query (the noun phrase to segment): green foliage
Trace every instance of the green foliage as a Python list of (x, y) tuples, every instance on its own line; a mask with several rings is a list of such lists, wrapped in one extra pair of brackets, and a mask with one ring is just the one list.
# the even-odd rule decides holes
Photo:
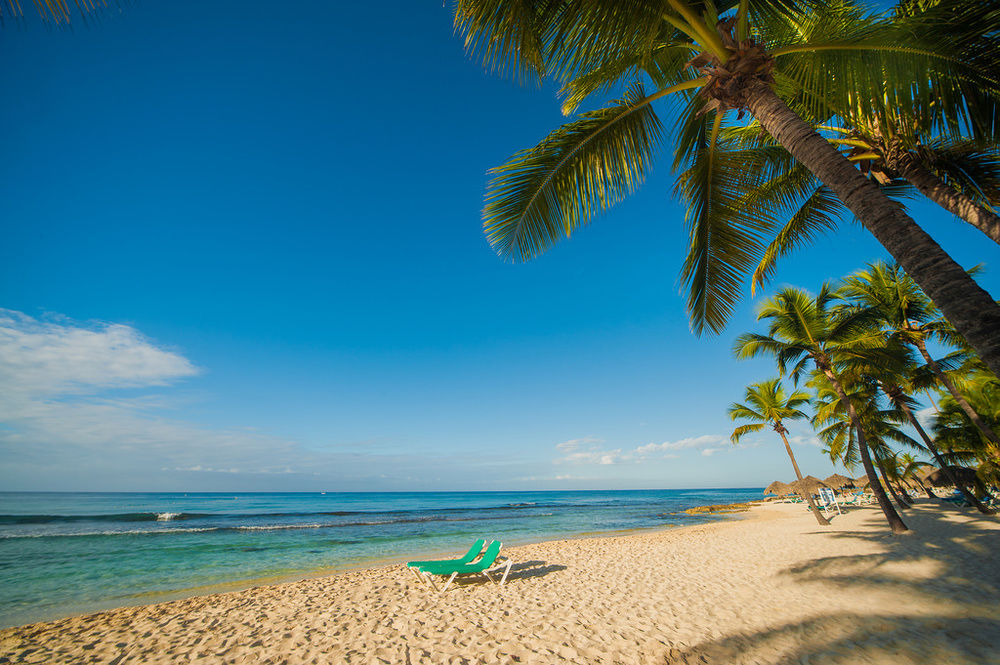
[[(741, 44), (727, 42), (715, 22), (734, 18), (737, 2), (622, 0), (457, 0), (455, 22), (469, 49), (491, 69), (519, 77), (547, 76), (563, 83), (564, 112), (572, 113), (588, 98), (628, 85), (628, 94), (598, 111), (587, 112), (493, 171), (483, 215), (486, 234), (499, 255), (521, 261), (535, 257), (637, 188), (658, 148), (659, 126), (649, 104), (677, 93), (685, 98), (676, 133), (674, 165), (681, 170), (675, 192), (687, 203), (691, 248), (679, 277), (689, 292), (688, 309), (695, 332), (722, 330), (742, 294), (743, 281), (753, 271), (755, 286), (771, 278), (777, 259), (834, 227), (843, 210), (835, 197), (769, 139), (760, 136), (749, 146), (732, 120), (705, 112), (704, 99), (693, 91), (712, 78), (709, 55), (721, 62), (737, 54)], [(982, 67), (997, 58), (979, 52), (994, 39), (986, 34), (1000, 19), (969, 0), (911, 3), (898, 12), (872, 12), (849, 0), (748, 0), (735, 20), (741, 37), (752, 37), (773, 59), (776, 92), (803, 117), (819, 124), (837, 116), (876, 127), (899, 122), (901, 108), (920, 114), (921, 123), (951, 137), (961, 126), (991, 127), (999, 88), (994, 69)], [(954, 151), (938, 159), (937, 173), (948, 174), (948, 181), (988, 198), (990, 166), (980, 153)], [(645, 97), (636, 82), (644, 78), (657, 91)], [(684, 65), (698, 61), (703, 78)]]
[(786, 394), (780, 380), (776, 378), (748, 386), (746, 390), (745, 403), (734, 403), (727, 409), (731, 420), (749, 420), (751, 423), (735, 428), (730, 439), (735, 445), (744, 435), (762, 430), (765, 426), (770, 425), (776, 429), (780, 429), (784, 420), (804, 419), (808, 416), (800, 409), (809, 403), (810, 395), (802, 391), (794, 391), (790, 394)]
[(518, 153), (502, 166), (492, 170), (494, 177), (484, 211), (484, 228), (489, 242), (500, 255), (526, 260), (547, 249), (559, 236), (568, 236), (598, 212), (606, 209), (637, 188), (644, 177), (660, 134), (661, 125), (640, 85), (634, 85), (624, 98), (605, 108), (583, 114), (579, 119), (553, 132), (535, 147)]

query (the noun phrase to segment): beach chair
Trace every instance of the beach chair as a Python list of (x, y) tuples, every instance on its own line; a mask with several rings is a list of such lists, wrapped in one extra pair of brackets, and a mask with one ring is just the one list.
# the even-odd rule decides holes
[[(502, 586), (508, 577), (512, 563), (510, 559), (497, 561), (503, 544), (499, 541), (493, 541), (484, 551), (480, 560), (474, 563), (439, 562), (417, 567), (423, 580), (434, 589), (438, 590), (432, 576), (450, 576), (440, 592), (446, 591), (458, 575), (465, 574), (482, 574), (494, 584)], [(504, 570), (499, 582), (490, 574)]]
[(406, 562), (407, 569), (413, 571), (421, 581), (425, 581), (423, 577), (419, 574), (419, 568), (426, 565), (449, 564), (459, 565), (471, 563), (480, 556), (486, 543), (485, 539), (477, 539), (465, 554), (461, 557), (454, 559), (426, 560), (420, 561), (421, 560)]

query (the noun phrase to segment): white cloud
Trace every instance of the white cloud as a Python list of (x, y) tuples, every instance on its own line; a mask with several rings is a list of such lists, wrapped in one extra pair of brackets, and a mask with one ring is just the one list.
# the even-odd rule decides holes
[(287, 467), (293, 443), (244, 430), (212, 429), (162, 416), (172, 401), (161, 395), (109, 396), (108, 390), (163, 388), (199, 373), (193, 364), (178, 352), (161, 347), (130, 326), (110, 323), (77, 324), (64, 319), (40, 320), (11, 310), (0, 310), (0, 421), (6, 426), (0, 430), (0, 444), (13, 464), (28, 456), (47, 461), (50, 470), (56, 465), (90, 467), (98, 460), (110, 468), (119, 467), (226, 473), (278, 473)]
[[(344, 488), (365, 489), (372, 486), (374, 468), (393, 476), (383, 487), (440, 466), (442, 460), (405, 454), (359, 452), (360, 444), (353, 450), (308, 449), (295, 442), (244, 427), (211, 427), (177, 418), (177, 406), (184, 401), (176, 397), (177, 384), (198, 374), (196, 366), (179, 352), (149, 339), (133, 327), (115, 323), (82, 324), (57, 317), (37, 319), (18, 312), (0, 309), (0, 460), (0, 486), (22, 489), (213, 489), (238, 486), (251, 489), (302, 488), (302, 479)], [(461, 459), (461, 464), (492, 463), (480, 455), (473, 460)]]
[(603, 443), (603, 440), (589, 436), (587, 437), (573, 439), (559, 443), (555, 445), (556, 449), (567, 453), (578, 450), (582, 447), (588, 447), (597, 444)]
[(564, 454), (555, 460), (555, 463), (613, 465), (622, 459), (622, 449), (606, 450), (601, 447), (604, 440), (591, 436), (563, 441), (555, 445), (556, 450)]
[(4, 383), (3, 395), (91, 392), (95, 388), (116, 388), (166, 385), (176, 380), (197, 374), (197, 369), (185, 358), (177, 353), (156, 346), (133, 328), (120, 324), (73, 325), (64, 321), (41, 321), (15, 311), (0, 309), (0, 378)]
[(932, 428), (937, 411), (933, 406), (916, 411), (914, 414), (915, 417), (922, 427), (928, 430)]
[(667, 441), (660, 443), (651, 443), (640, 446), (634, 450), (636, 456), (640, 457), (644, 457), (659, 456), (657, 457), (670, 456), (662, 454), (672, 451), (694, 448), (702, 448), (712, 445), (717, 445), (724, 442), (724, 438), (718, 435), (703, 435), (696, 437), (691, 437), (682, 439), (675, 441)]
[(559, 464), (583, 464), (610, 465), (631, 462), (639, 462), (649, 459), (665, 459), (679, 457), (679, 452), (686, 449), (701, 450), (701, 454), (707, 456), (726, 449), (723, 445), (727, 440), (720, 435), (703, 435), (671, 441), (644, 444), (629, 451), (624, 451), (620, 448), (609, 450), (602, 447), (603, 440), (591, 437), (570, 440), (556, 445), (556, 449), (565, 454), (553, 461)]
[[(825, 445), (818, 438), (815, 431), (809, 423), (804, 421), (786, 421), (786, 426), (789, 430), (786, 436), (790, 445), (797, 446), (811, 446), (821, 448)], [(778, 445), (782, 445), (778, 435), (769, 431), (768, 433), (773, 439), (774, 444)]]

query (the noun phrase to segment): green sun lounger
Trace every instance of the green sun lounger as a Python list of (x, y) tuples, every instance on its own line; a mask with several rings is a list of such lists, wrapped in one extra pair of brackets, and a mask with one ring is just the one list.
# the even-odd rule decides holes
[(453, 559), (430, 560), (422, 561), (413, 561), (407, 562), (406, 566), (410, 568), (419, 568), (426, 565), (443, 564), (467, 564), (479, 557), (486, 543), (485, 539), (477, 539), (470, 548), (466, 554), (459, 558)]
[[(459, 574), (482, 574), (493, 583), (502, 586), (506, 580), (511, 568), (512, 561), (508, 559), (505, 561), (497, 562), (502, 545), (501, 541), (493, 541), (483, 553), (482, 557), (478, 562), (470, 563), (438, 562), (420, 566), (417, 569), (425, 581), (433, 588), (437, 588), (433, 580), (433, 576), (450, 576), (441, 591), (443, 594)], [(490, 573), (504, 569), (503, 577), (497, 582)]]

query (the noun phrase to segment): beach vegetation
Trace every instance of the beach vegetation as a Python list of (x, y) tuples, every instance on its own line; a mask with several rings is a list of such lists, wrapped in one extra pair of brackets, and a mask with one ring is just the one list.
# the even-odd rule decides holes
[[(749, 422), (734, 429), (730, 438), (735, 446), (744, 435), (757, 432), (769, 426), (780, 436), (795, 473), (797, 481), (803, 481), (803, 476), (787, 438), (788, 429), (784, 426), (784, 420), (804, 419), (808, 416), (800, 409), (809, 403), (810, 397), (808, 393), (797, 390), (787, 395), (780, 379), (777, 378), (747, 386), (744, 403), (733, 403), (727, 412), (732, 420), (744, 420)], [(825, 526), (830, 522), (821, 514), (812, 497), (807, 491), (805, 499), (811, 511), (819, 524)]]
[[(625, 94), (598, 109), (585, 112), (494, 170), (483, 213), (485, 234), (499, 255), (515, 260), (532, 259), (637, 189), (662, 143), (663, 125), (652, 107), (666, 105), (677, 113), (672, 134), (675, 167), (685, 167), (676, 189), (688, 205), (691, 250), (680, 274), (689, 291), (688, 309), (695, 332), (721, 331), (741, 296), (743, 277), (756, 266), (767, 237), (784, 221), (744, 206), (739, 195), (769, 181), (773, 158), (801, 165), (803, 180), (816, 179), (827, 191), (811, 203), (821, 217), (842, 204), (872, 233), (924, 291), (993, 371), (1000, 371), (1000, 306), (858, 166), (860, 155), (849, 156), (814, 130), (814, 119), (833, 117), (844, 108), (876, 127), (881, 109), (914, 108), (929, 126), (951, 137), (957, 129), (974, 125), (982, 135), (995, 122), (998, 81), (974, 46), (988, 42), (996, 16), (971, 22), (970, 3), (957, 0), (906, 5), (905, 11), (871, 12), (849, 2), (697, 2), (674, 0), (665, 2), (457, 0), (454, 18), (469, 50), (493, 69), (522, 81), (544, 77), (563, 84), (564, 112), (572, 115), (585, 102), (624, 85)], [(768, 158), (757, 149), (733, 153), (717, 149), (729, 129), (739, 128), (745, 114), (775, 139)], [(957, 27), (934, 31), (942, 21), (953, 21)]]
[(841, 372), (849, 372), (858, 358), (866, 358), (878, 353), (877, 341), (881, 333), (875, 329), (873, 312), (869, 310), (847, 310), (833, 306), (838, 298), (833, 284), (826, 283), (816, 295), (793, 287), (785, 287), (759, 307), (757, 319), (768, 322), (767, 334), (750, 332), (741, 334), (734, 342), (733, 350), (736, 358), (743, 359), (765, 356), (774, 358), (781, 376), (790, 376), (797, 381), (804, 375), (814, 372), (824, 376), (839, 401), (839, 407), (846, 414), (857, 442), (858, 456), (869, 480), (876, 499), (893, 533), (905, 532), (907, 528), (880, 484), (869, 449), (867, 433), (862, 421), (862, 404), (852, 399), (848, 392), (850, 384), (841, 378)]
[[(1000, 382), (965, 344), (961, 336), (949, 326), (923, 292), (898, 266), (874, 261), (836, 284), (827, 282), (816, 295), (788, 286), (759, 306), (757, 319), (768, 322), (767, 334), (745, 333), (737, 338), (733, 351), (739, 359), (765, 355), (775, 358), (780, 374), (798, 380), (804, 376), (812, 394), (803, 392), (800, 398), (813, 407), (811, 422), (830, 459), (852, 469), (860, 463), (864, 467), (868, 483), (894, 532), (906, 529), (887, 497), (891, 495), (901, 510), (911, 503), (906, 489), (918, 488), (933, 496), (920, 478), (931, 466), (917, 455), (930, 455), (946, 481), (960, 491), (966, 503), (983, 513), (989, 513), (987, 486), (1000, 480), (1000, 461), (990, 436), (1000, 421)], [(932, 435), (918, 416), (920, 392), (934, 405)], [(927, 342), (947, 352), (936, 359), (931, 353)], [(962, 465), (975, 465), (974, 472)]]

